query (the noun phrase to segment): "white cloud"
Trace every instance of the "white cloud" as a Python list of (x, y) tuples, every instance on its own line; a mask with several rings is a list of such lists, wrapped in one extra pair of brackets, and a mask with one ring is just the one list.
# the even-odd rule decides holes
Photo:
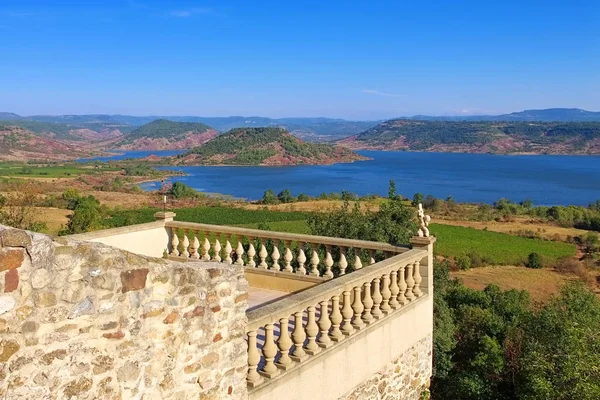
[(213, 12), (214, 11), (210, 8), (190, 8), (192, 9), (187, 9), (175, 10), (170, 12), (170, 15), (176, 17), (183, 17), (181, 18), (189, 17), (193, 15), (204, 14), (208, 14)]
[(362, 92), (368, 94), (380, 96), (389, 97), (407, 97), (407, 95), (401, 94), (393, 94), (380, 91), (376, 90), (368, 89), (363, 89)]

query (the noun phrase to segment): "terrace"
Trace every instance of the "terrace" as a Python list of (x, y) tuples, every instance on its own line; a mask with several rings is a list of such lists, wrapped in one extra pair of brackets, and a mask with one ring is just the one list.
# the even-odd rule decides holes
[[(256, 230), (176, 221), (174, 212), (158, 212), (155, 222), (70, 236), (66, 239), (75, 243), (98, 243), (143, 256), (169, 259), (172, 266), (180, 265), (194, 269), (207, 268), (212, 278), (228, 270), (240, 269), (234, 301), (230, 300), (227, 282), (201, 289), (208, 304), (222, 294), (224, 300), (209, 309), (220, 315), (211, 329), (198, 329), (198, 333), (219, 328), (211, 348), (237, 343), (233, 332), (241, 325), (245, 351), (228, 351), (227, 356), (233, 361), (216, 379), (222, 381), (224, 376), (241, 376), (245, 384), (242, 391), (216, 383), (227, 395), (215, 389), (215, 385), (203, 385), (201, 377), (194, 377), (193, 382), (201, 393), (210, 392), (209, 398), (292, 399), (383, 398), (419, 398), (431, 375), (432, 318), (433, 300), (432, 252), (435, 239), (429, 236), (423, 217), (419, 236), (406, 246), (397, 246), (384, 243)], [(194, 376), (219, 373), (218, 368), (205, 366), (204, 361), (194, 371)], [(236, 315), (239, 301), (246, 318)], [(244, 369), (232, 366), (242, 358)], [(156, 290), (151, 293), (146, 283), (146, 290), (156, 302)]]

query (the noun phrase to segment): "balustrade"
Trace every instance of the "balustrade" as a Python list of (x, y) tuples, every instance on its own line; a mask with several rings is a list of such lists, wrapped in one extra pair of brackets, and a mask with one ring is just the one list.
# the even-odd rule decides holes
[[(169, 256), (205, 261), (220, 262), (245, 266), (249, 268), (259, 268), (276, 272), (315, 276), (330, 279), (336, 276), (342, 276), (349, 272), (361, 269), (365, 265), (372, 265), (378, 261), (392, 257), (407, 250), (409, 248), (374, 242), (294, 234), (221, 226), (170, 221), (165, 224), (170, 231)], [(412, 288), (417, 288), (421, 279), (420, 275), (414, 277)], [(413, 297), (419, 297), (419, 292), (415, 289), (412, 293)], [(379, 294), (373, 286), (373, 294), (378, 298)], [(379, 310), (379, 303), (375, 303), (375, 311)], [(381, 311), (385, 312), (386, 302)]]
[(339, 344), (360, 330), (370, 329), (371, 326), (389, 317), (406, 305), (427, 293), (416, 287), (422, 280), (419, 268), (420, 261), (428, 256), (427, 249), (414, 249), (376, 263), (355, 272), (341, 276), (334, 280), (328, 281), (297, 294), (293, 294), (268, 305), (248, 312), (248, 324), (247, 328), (249, 364), (247, 382), (250, 387), (256, 387), (268, 380), (309, 360), (315, 355)]

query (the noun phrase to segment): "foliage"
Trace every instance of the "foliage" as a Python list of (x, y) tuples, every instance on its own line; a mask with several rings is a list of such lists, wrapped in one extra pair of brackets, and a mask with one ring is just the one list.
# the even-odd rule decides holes
[(296, 200), (288, 189), (284, 189), (284, 190), (279, 193), (278, 192), (277, 199), (282, 203), (291, 203), (295, 201)]
[(5, 196), (0, 193), (0, 224), (2, 224), (21, 229), (33, 231), (43, 231), (47, 229), (46, 224), (38, 220), (38, 213), (35, 208), (38, 202), (37, 195), (31, 185), (23, 184), (19, 186), (19, 190), (11, 193)]
[(414, 207), (416, 207), (424, 202), (424, 195), (421, 193), (415, 193), (412, 200), (411, 205)]
[(171, 187), (168, 192), (168, 194), (173, 196), (176, 199), (192, 198), (196, 198), (200, 197), (200, 193), (194, 189), (183, 183), (177, 180)]
[(208, 163), (224, 163), (239, 165), (256, 165), (264, 163), (269, 158), (277, 155), (287, 159), (295, 159), (298, 163), (323, 160), (340, 157), (355, 157), (355, 153), (347, 149), (337, 147), (327, 144), (305, 143), (296, 138), (283, 129), (279, 128), (236, 128), (210, 141), (202, 146), (195, 148), (184, 154), (177, 157), (182, 158), (192, 154), (199, 156), (200, 161)]
[(473, 263), (473, 257), (479, 257), (483, 264), (498, 265), (518, 265), (525, 264), (529, 255), (532, 251), (541, 255), (549, 264), (553, 264), (558, 260), (565, 257), (573, 257), (577, 251), (574, 244), (547, 241), (520, 237), (507, 234), (464, 227), (439, 224), (429, 224), (430, 232), (438, 238), (435, 248), (436, 255), (455, 258), (461, 255), (470, 255)]
[(543, 267), (541, 259), (539, 254), (534, 252), (533, 252), (529, 254), (528, 259), (526, 265), (527, 268), (537, 269), (541, 269)]
[(72, 204), (73, 213), (68, 216), (69, 220), (65, 229), (61, 230), (60, 234), (75, 234), (82, 233), (97, 229), (102, 228), (102, 223), (103, 211), (98, 200), (93, 195), (79, 197), (71, 200)]
[(457, 267), (461, 270), (469, 270), (472, 266), (471, 262), (471, 258), (467, 255), (466, 254), (462, 254), (457, 257), (456, 258), (456, 263)]
[(264, 192), (263, 197), (261, 201), (262, 204), (277, 204), (279, 200), (278, 199), (275, 195), (274, 191), (270, 189), (269, 189)]
[(481, 292), (468, 288), (458, 281), (450, 280), (446, 263), (434, 267), (434, 371), (431, 390), (433, 398), (490, 399), (510, 399), (514, 398), (533, 399), (594, 399), (600, 397), (600, 340), (597, 334), (597, 328), (600, 324), (600, 300), (581, 285), (571, 284), (564, 287), (560, 296), (544, 306), (531, 307), (528, 292), (515, 290), (503, 291), (491, 284)]
[(358, 201), (351, 207), (349, 202), (345, 201), (341, 209), (330, 211), (326, 213), (316, 213), (309, 216), (307, 222), (312, 234), (316, 235), (358, 239), (384, 242), (394, 244), (407, 244), (416, 231), (416, 218), (414, 210), (406, 206), (402, 199), (391, 190), (386, 202), (382, 203), (378, 211), (361, 211)]

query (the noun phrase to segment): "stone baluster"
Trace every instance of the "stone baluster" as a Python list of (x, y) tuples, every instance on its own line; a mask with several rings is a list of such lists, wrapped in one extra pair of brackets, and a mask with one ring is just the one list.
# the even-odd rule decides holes
[(400, 305), (398, 301), (398, 295), (400, 291), (399, 286), (398, 288), (397, 277), (398, 271), (392, 271), (390, 274), (391, 281), (390, 286), (390, 294), (391, 296), (389, 301), (389, 305), (393, 310), (397, 309)]
[(252, 268), (256, 267), (256, 263), (254, 259), (255, 255), (256, 255), (256, 251), (254, 247), (254, 238), (252, 237), (248, 237), (249, 243), (247, 254), (248, 258), (248, 261), (247, 266)]
[(380, 307), (382, 302), (382, 296), (380, 290), (381, 281), (380, 278), (375, 278), (372, 282), (371, 289), (372, 287), (372, 293), (373, 307), (371, 311), (371, 315), (376, 319), (380, 319), (383, 315)]
[(399, 285), (399, 290), (398, 301), (400, 305), (405, 305), (408, 301), (405, 295), (406, 290), (407, 286), (405, 278), (405, 266), (401, 266), (399, 270), (398, 271), (399, 282), (398, 287)]
[(389, 304), (391, 298), (390, 279), (390, 275), (391, 274), (387, 273), (383, 275), (381, 287), (382, 286), (381, 294), (382, 298), (381, 306), (380, 308), (383, 313), (387, 315), (391, 312), (391, 307)]
[(232, 247), (230, 241), (230, 235), (226, 235), (226, 243), (224, 251), (225, 251), (225, 256), (224, 261), (228, 264), (232, 264), (233, 261), (231, 256), (232, 250), (233, 252)]
[(331, 324), (331, 330), (329, 333), (330, 339), (335, 342), (338, 342), (343, 339), (343, 334), (341, 330), (340, 331), (340, 327), (342, 320), (342, 315), (340, 311), (340, 305), (339, 301), (340, 299), (338, 295), (334, 295), (332, 298), (332, 311), (330, 316)]
[(209, 240), (208, 237), (209, 233), (208, 232), (204, 232), (204, 239), (202, 249), (202, 255), (201, 260), (204, 261), (210, 261), (210, 249), (211, 245)]
[(318, 246), (317, 244), (311, 244), (312, 254), (310, 261), (311, 263), (311, 268), (310, 275), (319, 277), (320, 275), (318, 268), (320, 259), (319, 258), (317, 250)]
[(275, 357), (277, 354), (277, 346), (275, 345), (273, 332), (274, 328), (273, 324), (265, 324), (265, 339), (264, 344), (262, 348), (262, 352), (265, 359), (265, 363), (261, 371), (261, 375), (271, 378), (275, 377), (279, 372), (274, 362)]
[(375, 257), (374, 259), (375, 254), (375, 250), (370, 249), (369, 252), (369, 257), (370, 255), (369, 261), (369, 265), (371, 265), (375, 264)]
[(364, 309), (362, 316), (363, 321), (367, 324), (370, 324), (373, 320), (373, 316), (371, 312), (374, 302), (371, 296), (371, 282), (366, 282), (363, 286), (363, 297), (362, 302)]
[(268, 265), (266, 261), (266, 257), (268, 256), (268, 253), (264, 244), (263, 240), (261, 238), (261, 243), (260, 247), (259, 256), (260, 259), (259, 268), (267, 269)]
[(238, 237), (237, 245), (235, 251), (236, 255), (236, 259), (235, 264), (237, 265), (244, 266), (244, 262), (243, 258), (244, 250), (241, 237)]
[(254, 330), (248, 332), (248, 364), (247, 383), (252, 387), (254, 387), (261, 383), (263, 379), (260, 375), (257, 370), (260, 359), (260, 354), (257, 348), (257, 338), (256, 340), (257, 332)]
[(346, 257), (346, 253), (347, 249), (344, 247), (340, 247), (340, 258), (339, 262), (340, 272), (340, 276), (345, 275), (346, 268), (348, 267), (348, 263)]
[(417, 298), (422, 296), (422, 292), (420, 288), (420, 286), (422, 279), (420, 272), (420, 261), (416, 261), (414, 265), (414, 280), (413, 293)]
[(327, 278), (333, 278), (334, 276), (332, 269), (332, 267), (334, 263), (331, 252), (333, 248), (329, 245), (327, 245), (326, 248), (326, 255), (324, 263), (325, 263), (326, 268), (325, 273), (322, 275)]
[(413, 265), (414, 264), (410, 263), (406, 266), (406, 284), (407, 286), (405, 296), (408, 301), (411, 301), (415, 299), (415, 296), (413, 292), (413, 288), (415, 283), (413, 275)]
[(190, 253), (188, 250), (190, 244), (187, 232), (187, 230), (183, 230), (182, 250), (183, 250), (180, 255), (183, 257), (189, 258), (190, 254)]
[(306, 275), (306, 272), (305, 263), (307, 260), (304, 250), (304, 243), (300, 242), (298, 244), (298, 255), (297, 260), (299, 264), (298, 268), (296, 272), (297, 274)]
[(313, 306), (309, 306), (307, 309), (307, 324), (305, 330), (306, 330), (307, 340), (308, 340), (305, 349), (306, 353), (310, 355), (314, 355), (318, 353), (320, 349), (316, 341), (316, 339), (318, 332), (318, 326), (316, 322), (316, 308)]
[(329, 312), (329, 301), (325, 300), (320, 302), (320, 313), (318, 323), (319, 330), (320, 334), (318, 340), (318, 345), (323, 348), (329, 347), (333, 344), (331, 339), (329, 335), (329, 330), (332, 324), (330, 319)]
[(170, 255), (175, 256), (179, 256), (179, 248), (178, 250), (179, 244), (179, 239), (177, 235), (178, 231), (174, 228), (172, 228), (172, 234), (171, 245), (172, 249)]
[(362, 264), (360, 257), (361, 250), (356, 248), (354, 248), (355, 257), (354, 264), (354, 269), (357, 270), (361, 269), (363, 267)]
[(348, 336), (354, 333), (354, 328), (352, 325), (352, 317), (354, 313), (351, 303), (351, 296), (352, 294), (350, 290), (343, 291), (343, 305), (342, 309), (343, 325), (341, 330), (343, 335)]
[(289, 333), (289, 322), (288, 318), (282, 318), (279, 320), (280, 324), (280, 332), (277, 344), (280, 352), (280, 356), (276, 364), (280, 369), (285, 370), (289, 369), (291, 367), (292, 361), (289, 354), (292, 344)]
[(354, 312), (354, 316), (352, 322), (352, 326), (357, 330), (364, 328), (365, 324), (362, 318), (362, 313), (364, 309), (361, 298), (361, 286), (356, 286), (358, 287), (354, 287), (354, 300), (352, 306)]
[(306, 334), (303, 325), (303, 311), (299, 311), (294, 314), (294, 328), (292, 334), (292, 339), (294, 346), (294, 350), (290, 358), (295, 361), (299, 362), (303, 361), (307, 357), (303, 347), (306, 338)]
[(292, 259), (293, 261), (293, 256), (290, 247), (291, 247), (291, 243), (290, 241), (286, 241), (284, 242), (285, 248), (284, 258), (285, 264), (284, 271), (287, 272), (291, 273), (293, 272), (293, 268), (291, 264)]
[(201, 257), (200, 256), (199, 252), (200, 244), (197, 235), (198, 231), (192, 231), (193, 239), (190, 246), (190, 257), (197, 260)]
[(273, 262), (272, 269), (275, 271), (281, 271), (281, 267), (278, 261), (279, 261), (280, 258), (280, 254), (278, 246), (278, 242), (277, 240), (273, 240), (273, 251), (271, 255)]
[(214, 251), (214, 257), (213, 255), (212, 261), (221, 262), (222, 258), (221, 257), (221, 246), (220, 242), (218, 238), (215, 238), (215, 241), (213, 249)]

